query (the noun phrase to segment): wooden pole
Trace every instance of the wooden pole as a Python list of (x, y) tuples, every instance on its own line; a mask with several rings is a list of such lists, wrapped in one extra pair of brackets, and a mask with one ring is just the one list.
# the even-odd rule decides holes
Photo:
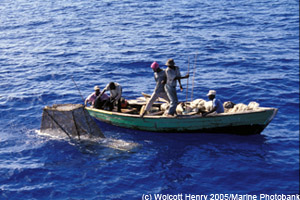
[(197, 53), (195, 55), (195, 59), (193, 73), (192, 89), (191, 96), (191, 103), (193, 100), (193, 96), (194, 82), (195, 77), (196, 67)]
[[(186, 103), (188, 99), (188, 88), (189, 82), (189, 78), (187, 78), (187, 82), (186, 91)], [(189, 73), (190, 61), (190, 57), (188, 55), (188, 75)]]

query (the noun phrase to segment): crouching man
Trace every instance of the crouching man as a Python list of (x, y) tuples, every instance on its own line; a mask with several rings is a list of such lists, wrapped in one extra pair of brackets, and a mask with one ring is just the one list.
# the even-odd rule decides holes
[(92, 107), (100, 109), (102, 109), (102, 107), (106, 101), (107, 100), (110, 98), (105, 94), (101, 94), (100, 96), (100, 90), (99, 86), (95, 86), (94, 89), (95, 92), (94, 92), (87, 97), (84, 104), (85, 104), (86, 107), (88, 102)]
[(224, 111), (223, 105), (221, 101), (219, 101), (221, 100), (216, 98), (216, 91), (214, 90), (209, 90), (208, 94), (207, 95), (210, 101), (212, 101), (212, 109), (210, 111), (202, 113), (203, 118), (204, 117), (208, 115), (208, 114), (212, 114), (223, 113)]

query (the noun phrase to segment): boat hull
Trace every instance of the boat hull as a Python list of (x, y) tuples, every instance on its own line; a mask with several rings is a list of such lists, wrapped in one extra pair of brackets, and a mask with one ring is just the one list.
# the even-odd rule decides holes
[(263, 108), (258, 111), (250, 111), (242, 113), (236, 113), (232, 114), (224, 113), (216, 115), (203, 117), (198, 115), (188, 116), (185, 115), (172, 118), (159, 116), (146, 116), (142, 118), (137, 115), (114, 112), (90, 108), (86, 106), (86, 108), (90, 115), (98, 120), (115, 126), (143, 131), (167, 133), (227, 133), (247, 135), (252, 134), (257, 134), (261, 133), (274, 117), (278, 110), (274, 108)]

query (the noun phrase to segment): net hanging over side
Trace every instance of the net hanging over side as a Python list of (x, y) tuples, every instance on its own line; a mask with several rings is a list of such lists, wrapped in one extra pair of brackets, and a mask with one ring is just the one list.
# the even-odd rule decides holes
[(52, 106), (48, 106), (44, 107), (43, 112), (40, 132), (50, 132), (52, 131), (65, 133), (70, 138), (78, 137), (79, 140), (82, 135), (88, 136), (99, 137), (105, 138), (100, 129), (92, 117), (88, 113), (84, 108), (84, 106), (80, 104), (55, 104)]

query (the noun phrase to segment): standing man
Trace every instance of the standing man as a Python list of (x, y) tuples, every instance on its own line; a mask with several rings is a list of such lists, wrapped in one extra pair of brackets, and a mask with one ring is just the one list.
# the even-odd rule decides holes
[(179, 67), (175, 66), (175, 63), (173, 59), (168, 59), (165, 65), (169, 67), (166, 70), (166, 79), (165, 90), (170, 100), (170, 105), (167, 116), (174, 116), (174, 115), (176, 112), (176, 108), (178, 103), (178, 99), (176, 90), (177, 80), (178, 80), (181, 92), (183, 90), (180, 79), (184, 79), (189, 77), (189, 74), (188, 74), (183, 77), (181, 77)]
[[(105, 91), (109, 90), (110, 91), (109, 104), (110, 102), (109, 110), (113, 110), (114, 107), (117, 103), (118, 111), (119, 112), (121, 112), (121, 104), (122, 88), (118, 83), (114, 82), (110, 82), (103, 90), (101, 93), (102, 95)], [(104, 105), (104, 107), (106, 106), (108, 105)]]
[(214, 90), (209, 90), (208, 94), (207, 95), (210, 101), (212, 101), (212, 109), (210, 111), (203, 113), (202, 117), (203, 116), (204, 117), (209, 114), (213, 113), (217, 114), (218, 113), (223, 113), (224, 111), (223, 105), (221, 101), (219, 99), (215, 98), (216, 96), (216, 91)]
[(160, 68), (158, 63), (157, 62), (153, 62), (150, 67), (153, 69), (155, 81), (156, 81), (156, 86), (153, 93), (152, 94), (146, 105), (145, 109), (142, 114), (141, 112), (141, 117), (143, 117), (144, 116), (146, 112), (148, 112), (153, 104), (157, 99), (159, 97), (163, 98), (164, 99), (168, 102), (170, 102), (170, 101), (166, 93), (164, 88), (164, 84), (166, 77), (165, 71)]

